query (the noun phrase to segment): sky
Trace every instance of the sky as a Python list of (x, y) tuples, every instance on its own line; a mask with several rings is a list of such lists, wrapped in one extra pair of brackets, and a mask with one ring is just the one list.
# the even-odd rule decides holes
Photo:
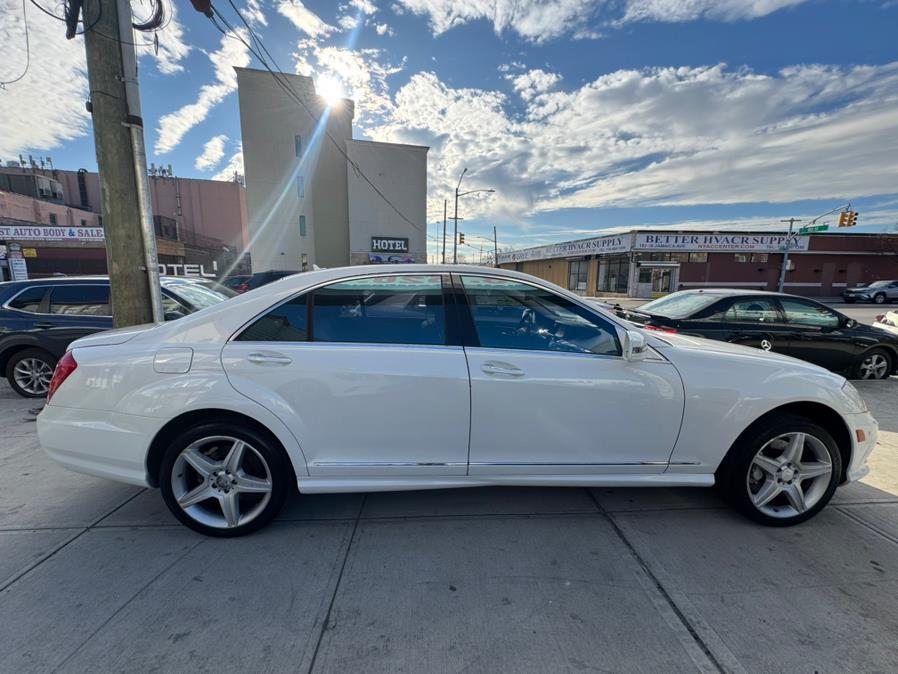
[[(487, 190), (461, 198), (459, 213), (471, 256), (490, 244), (494, 225), (503, 250), (597, 235), (610, 227), (639, 226), (771, 228), (790, 217), (810, 218), (850, 202), (865, 226), (898, 224), (898, 0), (351, 0), (344, 2), (272, 0), (219, 0), (214, 6), (246, 37), (238, 9), (284, 71), (314, 76), (318, 88), (356, 101), (355, 137), (428, 145), (428, 227), (431, 253), (436, 251), (445, 198), (451, 200), (461, 170), (468, 168), (461, 190)], [(240, 39), (223, 34), (186, 0), (163, 0), (170, 20), (158, 34), (136, 34), (149, 163), (172, 167), (178, 176), (226, 179), (242, 169), (235, 66), (261, 67)], [(25, 78), (0, 88), (0, 161), (20, 155), (51, 156), (56, 168), (95, 168), (82, 38), (65, 41), (63, 24), (25, 1), (30, 49), (26, 50), (22, 0), (0, 0), (0, 83), (19, 76), (30, 58)], [(150, 0), (134, 0), (132, 8), (138, 18), (150, 14)], [(59, 1), (35, 0), (50, 12), (60, 13)]]

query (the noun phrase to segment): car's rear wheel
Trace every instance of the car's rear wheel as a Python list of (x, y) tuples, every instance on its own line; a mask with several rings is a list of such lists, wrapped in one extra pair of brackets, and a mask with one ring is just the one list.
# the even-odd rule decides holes
[(829, 502), (837, 486), (842, 469), (840, 452), (831, 435), (823, 428), (802, 417), (783, 414), (749, 431), (734, 446), (718, 474), (718, 486), (725, 497), (754, 521), (771, 526), (790, 526), (810, 519)]
[(202, 425), (180, 435), (173, 441), (164, 455), (160, 471), (159, 482), (166, 505), (180, 521), (196, 531), (210, 536), (229, 537), (244, 535), (263, 527), (280, 511), (287, 493), (291, 470), (282, 449), (261, 433), (232, 423), (217, 422)]
[(6, 375), (11, 386), (19, 395), (29, 398), (43, 398), (47, 395), (57, 359), (43, 349), (35, 348), (29, 348), (18, 352), (11, 357), (7, 364)]
[(859, 357), (855, 365), (853, 374), (855, 379), (885, 379), (889, 377), (893, 368), (891, 355), (886, 350), (879, 348), (875, 348), (866, 352)]
[(882, 304), (884, 303), (886, 299), (886, 295), (883, 293), (877, 293), (874, 297), (873, 299), (876, 304)]

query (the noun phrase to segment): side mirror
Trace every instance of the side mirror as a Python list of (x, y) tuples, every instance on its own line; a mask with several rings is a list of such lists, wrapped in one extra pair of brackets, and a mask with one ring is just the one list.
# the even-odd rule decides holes
[(185, 316), (183, 313), (174, 311), (168, 311), (164, 313), (164, 320), (167, 321), (176, 320)]
[(642, 332), (634, 330), (628, 330), (624, 332), (623, 347), (623, 355), (626, 360), (633, 362), (644, 360), (648, 355), (649, 349), (645, 335)]
[(856, 327), (858, 323), (855, 319), (851, 318), (846, 318), (843, 323), (844, 327), (850, 329)]

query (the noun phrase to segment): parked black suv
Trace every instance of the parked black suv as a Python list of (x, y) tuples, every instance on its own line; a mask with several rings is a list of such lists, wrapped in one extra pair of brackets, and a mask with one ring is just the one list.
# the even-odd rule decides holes
[[(0, 373), (5, 373), (13, 389), (22, 396), (36, 398), (45, 397), (57, 361), (64, 353), (71, 342), (85, 335), (112, 328), (108, 277), (65, 277), (0, 283)], [(180, 277), (162, 277), (163, 306), (166, 320), (175, 319), (228, 299), (228, 295), (198, 280)]]

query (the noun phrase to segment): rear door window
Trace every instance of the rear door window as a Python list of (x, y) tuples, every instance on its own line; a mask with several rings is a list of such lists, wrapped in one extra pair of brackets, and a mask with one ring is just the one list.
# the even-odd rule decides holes
[(722, 314), (722, 319), (728, 322), (747, 323), (762, 323), (767, 324), (781, 322), (779, 311), (775, 302), (765, 298), (747, 298), (734, 301)]
[(52, 288), (50, 296), (50, 313), (55, 314), (87, 316), (111, 316), (109, 301), (109, 285), (77, 285), (73, 284), (56, 286)]
[(31, 287), (21, 292), (7, 303), (10, 308), (32, 313), (38, 313), (42, 301), (46, 293), (46, 286), (42, 287)]
[(784, 312), (787, 323), (811, 328), (830, 329), (838, 328), (840, 321), (839, 316), (822, 305), (793, 298), (784, 298), (779, 300)]

